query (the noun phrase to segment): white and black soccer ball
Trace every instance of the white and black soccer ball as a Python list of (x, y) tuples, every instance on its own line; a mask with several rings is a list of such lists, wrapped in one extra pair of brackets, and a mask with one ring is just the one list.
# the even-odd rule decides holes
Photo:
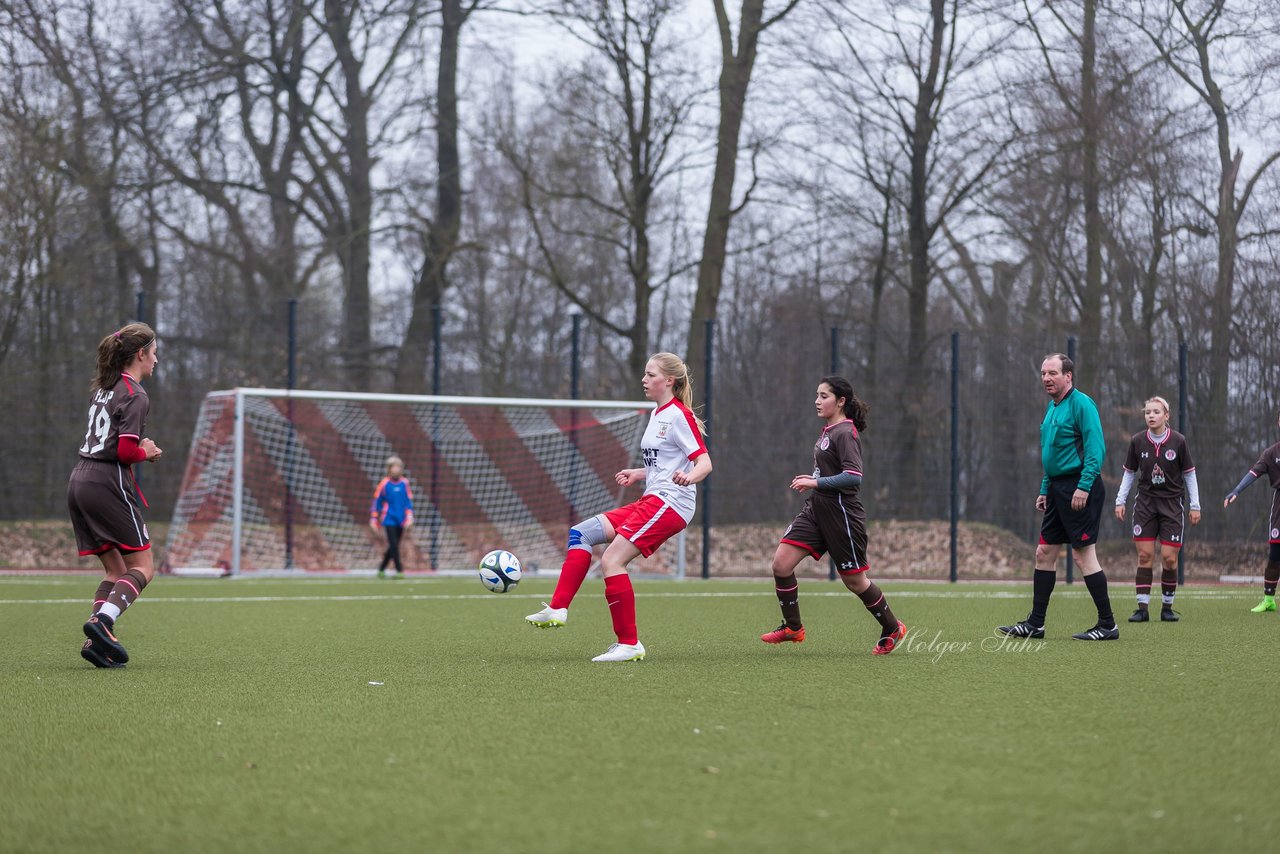
[(479, 574), (482, 584), (491, 591), (497, 593), (504, 593), (515, 587), (522, 577), (521, 563), (516, 556), (507, 550), (495, 549), (484, 556), (479, 565)]

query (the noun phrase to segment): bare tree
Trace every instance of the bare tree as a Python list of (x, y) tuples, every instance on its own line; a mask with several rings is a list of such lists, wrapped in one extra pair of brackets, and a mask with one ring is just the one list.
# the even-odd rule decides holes
[(434, 212), (422, 233), (422, 261), (414, 283), (410, 317), (396, 365), (395, 386), (399, 392), (421, 392), (426, 386), (426, 358), (432, 344), (433, 328), (430, 317), (433, 308), (441, 304), (449, 283), (447, 268), (456, 250), (461, 222), (462, 190), (458, 135), (458, 73), (459, 51), (462, 28), (478, 6), (478, 2), (464, 3), (460, 0), (443, 0), (441, 7), (441, 34), (436, 85), (436, 162), (437, 178)]
[[(594, 323), (627, 340), (629, 374), (639, 376), (647, 359), (654, 293), (687, 270), (689, 265), (655, 265), (654, 228), (661, 209), (660, 190), (684, 166), (677, 140), (698, 94), (677, 58), (678, 49), (665, 34), (674, 6), (667, 0), (566, 0), (555, 7), (554, 18), (593, 52), (585, 62), (562, 72), (547, 111), (555, 126), (504, 129), (499, 146), (522, 177), (522, 200), (537, 243), (541, 263), (539, 271)], [(617, 306), (618, 294), (595, 300), (591, 295), (607, 278), (614, 258), (625, 267), (628, 287), (626, 313)], [(540, 134), (546, 137), (537, 148), (528, 141)], [(601, 264), (582, 264), (586, 257), (600, 258)]]
[(1240, 187), (1244, 153), (1232, 140), (1233, 130), (1239, 130), (1245, 108), (1261, 93), (1274, 84), (1275, 61), (1274, 46), (1278, 32), (1274, 3), (1246, 3), (1228, 10), (1225, 0), (1197, 4), (1186, 0), (1153, 0), (1141, 4), (1135, 23), (1146, 35), (1160, 59), (1210, 113), (1217, 157), (1216, 185), (1199, 204), (1216, 237), (1217, 264), (1212, 288), (1208, 296), (1208, 393), (1200, 408), (1210, 431), (1218, 432), (1227, 422), (1233, 324), (1238, 311), (1235, 301), (1235, 282), (1241, 223), (1259, 182), (1280, 158), (1280, 146), (1264, 149), (1256, 166)]
[(750, 188), (735, 206), (733, 198), (747, 100), (761, 37), (766, 30), (786, 17), (800, 0), (786, 0), (775, 13), (766, 17), (764, 0), (743, 0), (739, 11), (736, 43), (725, 0), (713, 0), (721, 55), (721, 67), (718, 84), (719, 108), (715, 161), (692, 314), (690, 320), (686, 358), (693, 376), (701, 376), (705, 371), (706, 321), (716, 317), (724, 275), (728, 237), (733, 218), (750, 202)]

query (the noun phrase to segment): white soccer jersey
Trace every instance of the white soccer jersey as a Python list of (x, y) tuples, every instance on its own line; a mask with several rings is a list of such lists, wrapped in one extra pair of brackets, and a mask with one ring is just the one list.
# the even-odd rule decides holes
[(696, 507), (696, 485), (681, 486), (674, 483), (671, 478), (677, 471), (688, 472), (692, 470), (694, 460), (707, 451), (693, 414), (683, 403), (674, 398), (668, 403), (655, 409), (646, 428), (641, 444), (642, 457), (646, 471), (646, 485), (644, 495), (658, 495), (688, 523), (693, 517)]

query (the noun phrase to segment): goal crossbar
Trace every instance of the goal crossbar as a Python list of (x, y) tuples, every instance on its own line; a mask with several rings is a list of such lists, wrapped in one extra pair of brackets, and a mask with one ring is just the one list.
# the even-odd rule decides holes
[(406, 558), (415, 568), (435, 570), (470, 568), (489, 548), (511, 548), (529, 565), (553, 566), (563, 554), (564, 533), (573, 521), (605, 510), (623, 498), (612, 474), (634, 463), (653, 402), (389, 394), (253, 388), (210, 391), (201, 407), (171, 529), (167, 562), (175, 572), (373, 569), (385, 543), (368, 525), (371, 499), (389, 455), (401, 456), (414, 495), (415, 525), (405, 536)]

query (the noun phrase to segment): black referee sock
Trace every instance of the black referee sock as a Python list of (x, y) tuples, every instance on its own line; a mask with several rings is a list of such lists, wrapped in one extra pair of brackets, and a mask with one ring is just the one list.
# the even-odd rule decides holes
[(1056, 570), (1045, 570), (1035, 567), (1033, 574), (1033, 606), (1028, 621), (1031, 625), (1041, 628), (1045, 625), (1048, 604), (1056, 582)]
[(1108, 593), (1107, 582), (1104, 570), (1084, 576), (1084, 581), (1097, 609), (1098, 615), (1098, 625), (1107, 628), (1113, 627), (1115, 624)]

